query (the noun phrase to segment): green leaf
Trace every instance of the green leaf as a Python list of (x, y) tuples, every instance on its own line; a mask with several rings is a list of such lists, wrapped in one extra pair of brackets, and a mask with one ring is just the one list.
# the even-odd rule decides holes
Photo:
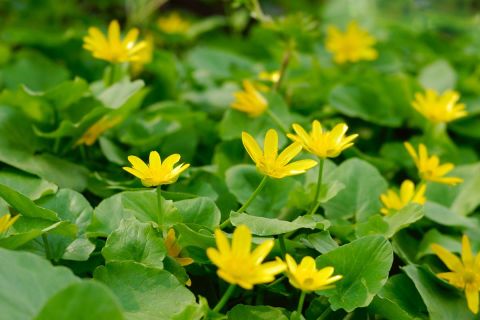
[(448, 185), (432, 183), (428, 184), (426, 195), (429, 200), (436, 202), (450, 208), (455, 214), (465, 216), (471, 214), (480, 204), (480, 197), (478, 197), (478, 191), (480, 188), (480, 163), (477, 163), (459, 166), (454, 169), (449, 175), (453, 176), (457, 176), (464, 179), (463, 183), (453, 187)]
[(53, 63), (51, 60), (40, 54), (23, 50), (15, 53), (16, 61), (4, 68), (4, 74), (3, 76), (6, 87), (13, 89), (15, 89), (20, 85), (24, 85), (34, 90), (44, 90), (56, 85), (68, 79), (69, 75), (68, 70), (58, 64)]
[(433, 89), (441, 93), (442, 93), (446, 90), (453, 89), (456, 87), (457, 75), (455, 71), (448, 61), (443, 59), (439, 59), (429, 64), (421, 69), (418, 76), (418, 80), (424, 88), (429, 89)]
[(16, 210), (24, 216), (26, 217), (43, 219), (51, 221), (59, 221), (59, 216), (54, 211), (41, 207), (37, 205), (31, 200), (25, 196), (10, 188), (4, 185), (0, 184), (0, 197), (2, 198), (12, 206)]
[(105, 266), (101, 266), (96, 269), (94, 274), (94, 278), (106, 284), (115, 294), (123, 307), (127, 319), (170, 319), (184, 311), (190, 307), (196, 305), (195, 296), (179, 282), (173, 275), (166, 271), (155, 268), (148, 267), (134, 262), (113, 262), (109, 263)]
[(382, 193), (387, 189), (387, 183), (375, 167), (364, 161), (354, 158), (346, 161), (336, 168), (332, 176), (346, 187), (339, 191), (337, 195), (321, 206), (325, 209), (326, 217), (330, 219), (348, 219), (354, 217), (358, 223), (366, 220), (371, 216), (379, 212), (381, 205), (379, 198)]
[(461, 291), (445, 283), (439, 279), (429, 271), (422, 267), (413, 265), (408, 265), (402, 268), (409, 278), (413, 281), (425, 304), (429, 313), (430, 319), (435, 320), (440, 320), (463, 319), (467, 320), (476, 318), (476, 316), (471, 313), (467, 307), (466, 299)]
[(329, 266), (335, 267), (335, 274), (343, 275), (343, 278), (335, 283), (335, 289), (329, 290), (322, 293), (328, 297), (333, 310), (345, 309), (348, 313), (359, 307), (363, 307), (368, 306), (377, 293), (379, 292), (388, 279), (389, 272), (393, 261), (393, 252), (390, 244), (383, 236), (367, 236), (351, 242), (320, 256), (315, 260), (318, 268)]
[(80, 281), (71, 271), (64, 267), (54, 267), (46, 260), (36, 255), (29, 253), (12, 251), (0, 248), (0, 285), (0, 301), (1, 317), (5, 319), (25, 320), (34, 318), (51, 296), (70, 285)]
[(50, 181), (61, 187), (71, 188), (80, 191), (86, 188), (88, 171), (85, 167), (78, 165), (64, 159), (56, 157), (47, 153), (42, 153), (43, 146), (40, 143), (37, 137), (33, 134), (32, 123), (26, 117), (17, 110), (7, 107), (0, 107), (0, 161), (22, 170), (39, 176), (48, 181)]
[(412, 281), (406, 276), (402, 274), (397, 274), (388, 279), (386, 284), (374, 299), (369, 307), (370, 310), (390, 320), (406, 320), (427, 319), (426, 311), (426, 307), (422, 300), (422, 299)]
[(142, 223), (133, 218), (121, 220), (119, 227), (109, 235), (105, 246), (102, 250), (102, 254), (105, 258), (107, 262), (118, 261), (134, 261), (152, 267), (163, 268), (163, 260), (166, 255), (166, 250), (163, 239), (159, 233), (154, 229), (151, 223)]
[(243, 213), (233, 212), (230, 215), (231, 223), (236, 226), (243, 224), (248, 226), (252, 233), (259, 236), (267, 236), (283, 234), (304, 228), (313, 230), (314, 229), (324, 229), (329, 227), (330, 223), (319, 215), (301, 216), (292, 221), (287, 221), (271, 218), (258, 217)]
[(362, 236), (372, 234), (382, 234), (388, 238), (390, 238), (400, 230), (407, 227), (422, 218), (424, 214), (424, 210), (422, 206), (412, 203), (397, 211), (385, 216), (376, 215), (371, 217), (368, 221), (357, 225), (357, 236), (361, 237)]
[(281, 308), (277, 308), (269, 306), (255, 306), (239, 304), (232, 308), (227, 314), (227, 319), (232, 320), (242, 320), (246, 319), (251, 320), (264, 320), (271, 319), (282, 320), (286, 320), (290, 319), (286, 315), (285, 310)]
[(97, 95), (97, 99), (101, 101), (107, 108), (113, 109), (117, 109), (123, 106), (128, 100), (131, 97), (142, 88), (145, 86), (143, 80), (136, 80), (132, 82), (128, 81), (124, 81), (116, 83), (98, 94)]
[(419, 245), (417, 251), (416, 259), (419, 259), (426, 255), (434, 254), (431, 248), (431, 244), (436, 244), (440, 245), (448, 250), (452, 252), (461, 253), (461, 239), (444, 234), (440, 233), (437, 229), (431, 229), (423, 235), (422, 240)]
[[(297, 183), (292, 177), (280, 179), (269, 179), (263, 189), (252, 202), (247, 210), (250, 215), (261, 216), (271, 218), (277, 217), (288, 201), (288, 196), (291, 189)], [(262, 177), (253, 165), (237, 165), (230, 168), (226, 172), (226, 182), (230, 192), (237, 198), (240, 203), (245, 203), (260, 183)]]
[(33, 319), (38, 320), (57, 320), (70, 319), (81, 320), (98, 319), (123, 320), (124, 318), (122, 309), (115, 295), (104, 285), (96, 281), (84, 281), (82, 282), (73, 284), (58, 292), (48, 300), (38, 315)]
[(43, 196), (48, 194), (55, 193), (58, 188), (55, 184), (29, 174), (15, 170), (4, 170), (0, 172), (0, 184), (3, 184), (33, 200), (35, 200)]
[(122, 219), (134, 218), (141, 222), (154, 222), (162, 225), (161, 221), (168, 226), (174, 223), (181, 222), (182, 218), (178, 211), (174, 206), (172, 201), (168, 200), (162, 199), (162, 207), (159, 209), (157, 194), (156, 190), (142, 190), (138, 191), (129, 191), (120, 193), (104, 200), (95, 208), (92, 222), (88, 229), (88, 236), (107, 236), (119, 227)]
[(306, 244), (307, 246), (311, 247), (321, 253), (324, 254), (335, 249), (339, 247), (338, 243), (333, 239), (328, 231), (323, 231), (316, 233), (308, 234), (306, 237), (301, 239), (302, 243)]
[[(329, 104), (336, 110), (350, 117), (354, 117), (380, 125), (391, 127), (399, 127), (405, 114), (405, 110), (409, 110), (410, 104), (409, 98), (411, 95), (411, 85), (408, 77), (401, 74), (396, 74), (389, 76), (384, 76), (372, 75), (367, 77), (362, 74), (362, 80), (346, 84), (339, 84), (334, 87), (329, 96)], [(386, 95), (385, 92), (395, 92), (394, 95)]]
[(451, 210), (444, 206), (435, 202), (427, 201), (424, 206), (425, 210), (425, 216), (430, 220), (442, 225), (455, 227), (472, 228), (478, 227), (478, 223), (477, 220), (460, 215), (455, 213)]
[(196, 197), (198, 198), (184, 200), (175, 202), (174, 205), (178, 210), (182, 217), (184, 223), (188, 224), (191, 223), (195, 224), (199, 224), (212, 229), (219, 225), (221, 217), (221, 213), (213, 200), (209, 198), (205, 197)]

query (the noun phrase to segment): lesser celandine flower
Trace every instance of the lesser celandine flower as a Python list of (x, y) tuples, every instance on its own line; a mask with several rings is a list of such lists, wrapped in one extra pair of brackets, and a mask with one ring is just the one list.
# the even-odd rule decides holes
[(321, 290), (331, 288), (333, 283), (341, 279), (341, 275), (332, 276), (334, 272), (334, 268), (330, 266), (317, 270), (315, 261), (312, 257), (308, 256), (302, 258), (301, 263), (297, 265), (296, 261), (287, 253), (285, 257), (286, 260), (287, 270), (286, 270), (290, 283), (296, 288), (306, 292)]
[(21, 215), (17, 215), (13, 217), (8, 213), (0, 217), (0, 234), (7, 231), (16, 221), (20, 216)]
[(104, 132), (120, 123), (123, 119), (119, 116), (109, 117), (110, 116), (105, 116), (88, 128), (85, 132), (77, 141), (74, 145), (81, 145), (83, 144), (89, 146), (93, 145), (97, 140)]
[(348, 24), (345, 32), (340, 31), (336, 26), (329, 26), (327, 30), (326, 49), (333, 54), (335, 63), (342, 64), (348, 62), (357, 62), (361, 60), (375, 60), (379, 54), (377, 52), (373, 47), (376, 42), (375, 38), (369, 34), (366, 30), (362, 29), (354, 20)]
[(480, 272), (480, 252), (475, 256), (472, 255), (471, 246), (468, 238), (465, 234), (462, 239), (462, 244), (461, 261), (458, 257), (441, 246), (437, 244), (433, 244), (431, 247), (433, 251), (452, 272), (437, 273), (438, 277), (447, 281), (452, 285), (465, 291), (468, 307), (474, 314), (478, 314), (479, 308)]
[(352, 146), (354, 141), (358, 136), (358, 134), (353, 134), (345, 137), (345, 134), (349, 127), (345, 123), (337, 124), (331, 131), (327, 131), (322, 128), (321, 124), (318, 120), (314, 120), (312, 124), (312, 129), (310, 133), (307, 133), (304, 128), (297, 124), (293, 124), (293, 128), (296, 134), (286, 134), (292, 140), (301, 143), (304, 148), (309, 152), (316, 155), (320, 158), (332, 158), (336, 157), (344, 150)]
[(139, 34), (139, 30), (135, 28), (131, 29), (127, 34), (124, 39), (121, 38), (120, 31), (120, 26), (117, 20), (113, 20), (109, 25), (107, 37), (96, 27), (90, 27), (88, 31), (88, 35), (84, 37), (83, 42), (84, 40), (83, 48), (92, 52), (92, 54), (95, 58), (108, 61), (112, 63), (120, 63), (137, 61), (141, 59), (141, 53), (147, 45), (145, 41), (136, 42)]
[(311, 159), (301, 160), (289, 163), (292, 159), (300, 153), (302, 149), (302, 145), (296, 141), (290, 145), (282, 152), (278, 155), (278, 134), (273, 128), (267, 131), (264, 142), (264, 150), (262, 151), (260, 147), (253, 137), (246, 132), (242, 132), (242, 141), (245, 148), (251, 158), (255, 163), (259, 171), (265, 175), (274, 178), (281, 178), (301, 174), (305, 172), (309, 169), (315, 166), (317, 162)]
[(446, 177), (444, 176), (454, 169), (454, 165), (451, 163), (440, 164), (439, 156), (433, 155), (429, 158), (427, 149), (424, 144), (419, 144), (418, 154), (410, 143), (406, 142), (404, 144), (408, 152), (414, 161), (420, 176), (423, 180), (441, 183), (445, 184), (454, 185), (462, 182), (463, 179), (456, 177)]
[(447, 123), (463, 117), (467, 115), (467, 111), (465, 109), (465, 105), (461, 103), (457, 103), (460, 97), (458, 92), (449, 89), (440, 95), (436, 90), (428, 89), (423, 93), (416, 93), (415, 98), (411, 105), (428, 120), (434, 123)]
[(422, 205), (425, 203), (426, 199), (424, 195), (426, 190), (426, 185), (422, 183), (416, 189), (414, 184), (411, 180), (406, 180), (402, 182), (399, 193), (396, 192), (392, 189), (390, 189), (385, 193), (380, 196), (380, 198), (384, 206), (380, 212), (386, 215), (394, 211), (400, 210), (410, 203), (416, 203)]
[(132, 167), (123, 167), (123, 169), (140, 179), (143, 185), (147, 187), (160, 186), (160, 185), (169, 184), (176, 182), (180, 174), (187, 169), (191, 165), (183, 163), (175, 167), (174, 166), (181, 158), (179, 154), (173, 154), (169, 156), (162, 162), (159, 153), (156, 151), (151, 151), (149, 158), (149, 164), (147, 165), (144, 161), (137, 157), (132, 155), (127, 158), (132, 165)]
[(268, 107), (268, 103), (261, 93), (257, 91), (257, 90), (251, 82), (247, 80), (243, 80), (243, 85), (244, 91), (239, 91), (234, 93), (235, 101), (231, 105), (232, 108), (245, 113), (252, 117), (258, 117), (266, 111)]
[(234, 231), (231, 246), (226, 236), (220, 229), (215, 230), (215, 237), (217, 248), (208, 248), (206, 253), (209, 258), (218, 268), (217, 272), (218, 276), (231, 284), (238, 285), (245, 289), (252, 289), (254, 285), (270, 282), (274, 280), (275, 276), (285, 270), (285, 264), (281, 261), (274, 261), (262, 263), (265, 258), (274, 246), (274, 241), (271, 239), (265, 241), (257, 247), (251, 252), (252, 236), (248, 227), (244, 225), (240, 225)]
[(166, 33), (173, 34), (181, 34), (187, 32), (190, 26), (190, 22), (184, 19), (176, 12), (173, 12), (166, 16), (161, 17), (157, 20), (157, 24), (160, 30)]
[(194, 262), (192, 258), (186, 257), (182, 257), (181, 258), (180, 253), (182, 249), (177, 243), (176, 235), (175, 234), (175, 230), (172, 228), (170, 228), (167, 233), (167, 235), (164, 241), (166, 249), (167, 249), (167, 254), (174, 259), (182, 266), (186, 266), (191, 264)]

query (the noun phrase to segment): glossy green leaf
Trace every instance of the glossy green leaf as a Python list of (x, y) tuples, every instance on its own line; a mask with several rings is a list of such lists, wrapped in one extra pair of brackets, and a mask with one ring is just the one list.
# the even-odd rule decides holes
[(341, 308), (349, 312), (357, 308), (368, 306), (377, 293), (381, 290), (384, 284), (386, 283), (393, 260), (393, 252), (390, 244), (383, 236), (367, 236), (351, 242), (335, 249), (320, 256), (315, 260), (318, 268), (329, 266), (335, 267), (335, 274), (343, 275), (342, 279), (336, 283), (335, 288), (330, 290), (325, 291), (321, 294), (328, 296), (333, 311)]
[(125, 311), (125, 315), (127, 319), (170, 319), (183, 312), (188, 308), (196, 304), (194, 295), (180, 283), (177, 280), (173, 275), (166, 271), (155, 268), (148, 267), (134, 262), (112, 262), (95, 270), (94, 278), (104, 283), (114, 292)]
[(14, 320), (31, 319), (41, 310), (48, 299), (71, 284), (76, 283), (80, 281), (71, 271), (64, 267), (54, 267), (46, 260), (36, 255), (29, 253), (12, 251), (0, 248), (0, 285), (0, 305), (2, 318)]
[(43, 307), (38, 315), (33, 319), (38, 320), (54, 320), (73, 319), (78, 320), (99, 319), (120, 320), (124, 319), (122, 308), (114, 294), (104, 285), (96, 281), (83, 281), (69, 286), (58, 292), (49, 299)]
[(102, 254), (105, 258), (107, 262), (116, 261), (134, 261), (145, 265), (159, 268), (163, 268), (163, 260), (166, 255), (166, 250), (163, 239), (158, 231), (153, 228), (151, 223), (142, 223), (133, 218), (121, 220), (119, 227), (109, 235), (105, 246), (102, 250)]

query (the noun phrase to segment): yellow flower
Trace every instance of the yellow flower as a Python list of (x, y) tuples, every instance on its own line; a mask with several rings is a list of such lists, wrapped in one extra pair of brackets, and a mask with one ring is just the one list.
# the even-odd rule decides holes
[(447, 173), (454, 169), (454, 165), (451, 163), (440, 164), (439, 156), (433, 155), (429, 158), (427, 149), (424, 144), (419, 144), (419, 150), (418, 154), (411, 144), (406, 141), (404, 144), (408, 152), (413, 159), (418, 170), (420, 177), (425, 180), (435, 182), (446, 184), (454, 185), (462, 182), (463, 179), (456, 177), (444, 177)]
[(375, 60), (378, 55), (377, 51), (372, 47), (376, 42), (375, 38), (366, 31), (358, 26), (356, 22), (353, 21), (348, 24), (346, 31), (342, 33), (336, 26), (329, 26), (327, 30), (326, 49), (334, 55), (334, 61), (337, 63), (342, 64), (346, 62), (356, 62), (362, 60)]
[(239, 91), (234, 93), (235, 101), (231, 105), (232, 108), (248, 114), (249, 116), (254, 117), (259, 116), (265, 112), (268, 107), (268, 103), (266, 99), (257, 91), (252, 83), (248, 80), (244, 80), (243, 83), (244, 91)]
[(100, 136), (106, 131), (120, 123), (123, 119), (119, 116), (114, 117), (104, 116), (85, 131), (85, 133), (76, 141), (75, 146), (84, 144), (90, 146), (94, 144), (98, 138)]
[(292, 286), (305, 292), (323, 290), (331, 288), (331, 284), (343, 278), (340, 275), (331, 276), (334, 272), (334, 267), (327, 267), (317, 270), (315, 260), (309, 256), (304, 257), (298, 266), (296, 262), (289, 254), (286, 254), (287, 274), (290, 282)]
[(345, 123), (337, 124), (332, 131), (324, 131), (319, 121), (314, 120), (312, 124), (312, 131), (308, 134), (304, 129), (304, 128), (297, 124), (293, 124), (293, 128), (297, 135), (291, 134), (286, 135), (292, 140), (301, 143), (303, 147), (309, 152), (316, 155), (321, 158), (332, 158), (336, 157), (344, 150), (352, 146), (354, 142), (351, 142), (359, 136), (355, 134), (345, 137), (345, 134), (349, 127)]
[(180, 159), (180, 154), (173, 154), (169, 156), (162, 162), (159, 153), (155, 151), (151, 151), (149, 157), (149, 164), (147, 165), (144, 161), (137, 157), (132, 155), (127, 158), (132, 165), (132, 167), (123, 167), (123, 169), (140, 179), (143, 185), (147, 187), (157, 186), (165, 184), (170, 184), (176, 182), (180, 174), (187, 169), (191, 165), (183, 163), (174, 168), (174, 166)]
[(434, 90), (428, 88), (424, 94), (416, 92), (415, 99), (412, 103), (413, 107), (426, 118), (433, 123), (447, 123), (467, 115), (464, 104), (460, 103), (457, 103), (460, 97), (459, 93), (452, 90), (448, 90), (441, 95), (440, 95)]
[(140, 52), (139, 53), (139, 59), (131, 64), (131, 68), (133, 76), (134, 75), (138, 75), (143, 69), (144, 65), (148, 64), (153, 60), (154, 44), (154, 38), (152, 33), (148, 33), (145, 37), (145, 41), (146, 45), (145, 49)]
[(474, 314), (478, 314), (479, 308), (480, 272), (480, 253), (473, 257), (468, 237), (465, 234), (462, 239), (462, 244), (461, 261), (458, 257), (441, 246), (433, 243), (431, 247), (433, 251), (451, 271), (437, 274), (438, 277), (447, 281), (452, 285), (465, 291), (468, 307)]
[(84, 43), (83, 48), (91, 52), (95, 58), (108, 61), (112, 63), (118, 63), (139, 61), (141, 58), (141, 52), (145, 49), (147, 45), (145, 41), (141, 41), (136, 43), (139, 32), (139, 29), (134, 28), (129, 31), (123, 40), (121, 39), (120, 32), (120, 27), (118, 21), (114, 20), (109, 25), (107, 38), (98, 28), (90, 27), (88, 31), (88, 35), (83, 38)]
[(166, 33), (173, 34), (181, 34), (187, 32), (190, 26), (190, 22), (181, 18), (181, 16), (176, 12), (172, 12), (167, 16), (161, 17), (157, 20), (157, 24), (160, 30)]
[(276, 275), (284, 271), (286, 267), (282, 261), (274, 261), (262, 263), (265, 258), (274, 246), (274, 241), (270, 239), (265, 241), (257, 247), (251, 253), (251, 246), (252, 238), (251, 233), (248, 227), (244, 225), (240, 225), (234, 230), (231, 247), (226, 235), (219, 229), (215, 230), (215, 238), (218, 249), (212, 248), (208, 248), (206, 252), (208, 257), (218, 268), (217, 273), (219, 277), (232, 284), (237, 284), (245, 289), (252, 289), (254, 285), (273, 281)]
[(0, 218), (0, 233), (6, 232), (15, 222), (20, 216), (21, 215), (17, 215), (13, 217), (12, 218), (10, 214), (6, 214), (1, 217)]
[(386, 215), (393, 211), (399, 210), (411, 203), (416, 203), (422, 205), (425, 203), (426, 199), (424, 195), (426, 190), (426, 185), (422, 183), (415, 190), (415, 186), (413, 182), (409, 180), (405, 180), (401, 185), (399, 194), (394, 191), (395, 190), (390, 189), (385, 193), (380, 196), (380, 198), (384, 206), (380, 212)]
[(259, 73), (258, 77), (260, 80), (267, 81), (274, 83), (278, 82), (280, 78), (280, 72), (278, 71), (269, 72), (265, 71), (263, 71)]
[(251, 158), (255, 163), (259, 171), (264, 174), (273, 178), (282, 178), (288, 176), (296, 175), (304, 173), (309, 169), (315, 166), (317, 162), (311, 159), (301, 160), (289, 163), (292, 159), (300, 153), (302, 149), (302, 144), (295, 142), (290, 145), (282, 152), (278, 156), (278, 137), (277, 132), (273, 129), (269, 129), (265, 135), (264, 148), (263, 153), (258, 144), (252, 136), (245, 132), (242, 132), (242, 141), (245, 148)]
[(194, 262), (192, 258), (186, 257), (180, 257), (181, 248), (176, 242), (176, 238), (175, 231), (172, 227), (168, 231), (167, 236), (164, 240), (168, 255), (173, 258), (182, 266), (186, 266), (191, 264)]

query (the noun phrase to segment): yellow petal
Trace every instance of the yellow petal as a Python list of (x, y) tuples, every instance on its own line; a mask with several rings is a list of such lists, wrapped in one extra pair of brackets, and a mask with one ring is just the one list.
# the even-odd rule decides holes
[(473, 264), (473, 257), (469, 239), (467, 235), (463, 235), (462, 240), (462, 250), (461, 252), (462, 260), (465, 266), (468, 265)]
[(130, 173), (136, 177), (140, 179), (144, 179), (145, 177), (144, 173), (141, 172), (133, 168), (129, 167), (122, 167), (122, 169)]
[(253, 137), (249, 134), (245, 132), (242, 132), (242, 142), (247, 152), (251, 158), (255, 163), (259, 163), (262, 160), (263, 156), (262, 150), (260, 148), (258, 144)]
[(463, 267), (462, 263), (458, 257), (441, 246), (437, 244), (432, 244), (431, 247), (432, 251), (437, 255), (450, 270), (458, 272), (463, 271)]
[(474, 314), (477, 314), (479, 310), (479, 294), (478, 289), (475, 285), (469, 284), (467, 284), (465, 288), (465, 293), (467, 301), (468, 307)]
[(296, 156), (300, 153), (302, 149), (302, 145), (297, 142), (295, 142), (291, 144), (281, 152), (277, 159), (276, 164), (281, 167), (285, 165)]
[(144, 173), (149, 171), (149, 168), (145, 162), (138, 157), (136, 156), (130, 155), (132, 156), (128, 156), (128, 161), (132, 164), (133, 168), (139, 171), (144, 174)]
[(265, 162), (269, 163), (273, 163), (276, 160), (278, 152), (278, 136), (277, 132), (273, 129), (269, 129), (266, 134), (264, 144), (264, 154)]
[(232, 241), (232, 254), (233, 254), (239, 257), (248, 255), (250, 253), (252, 237), (249, 228), (245, 225), (239, 225), (235, 230), (233, 234)]
[(293, 258), (288, 254), (285, 255), (286, 262), (288, 269), (291, 273), (295, 273), (297, 269), (297, 264)]
[(272, 240), (266, 240), (255, 248), (252, 252), (251, 257), (255, 264), (260, 264), (270, 252), (274, 245), (274, 241)]
[(221, 255), (222, 254), (229, 254), (230, 252), (230, 245), (228, 240), (224, 233), (219, 229), (216, 229), (215, 232), (215, 238), (217, 247)]
[(149, 167), (153, 169), (160, 170), (161, 166), (161, 159), (159, 153), (156, 151), (151, 151), (149, 157)]

